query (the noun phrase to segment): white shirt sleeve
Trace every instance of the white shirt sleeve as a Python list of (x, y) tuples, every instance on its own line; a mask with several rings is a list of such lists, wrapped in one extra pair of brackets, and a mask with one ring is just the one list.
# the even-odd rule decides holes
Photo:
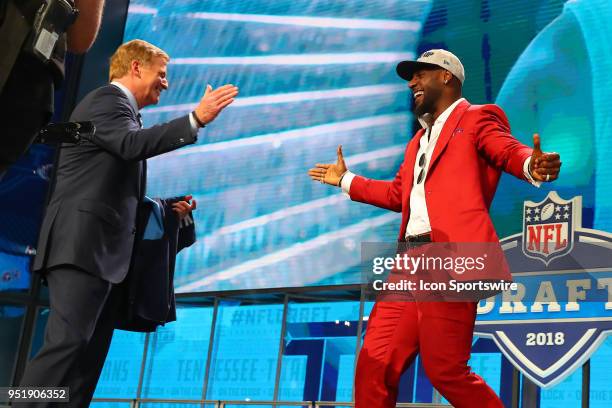
[(348, 197), (350, 197), (349, 193), (351, 184), (353, 180), (356, 175), (353, 173), (349, 171), (347, 171), (344, 175), (342, 179), (341, 184), (342, 192)]
[(523, 169), (524, 174), (528, 181), (533, 185), (539, 188), (543, 182), (534, 180), (529, 171), (530, 162), (531, 160), (531, 156), (528, 156), (524, 162)]
[(189, 119), (191, 127), (191, 131), (193, 135), (196, 135), (198, 133), (199, 127), (194, 117), (194, 115), (192, 111), (189, 115)]

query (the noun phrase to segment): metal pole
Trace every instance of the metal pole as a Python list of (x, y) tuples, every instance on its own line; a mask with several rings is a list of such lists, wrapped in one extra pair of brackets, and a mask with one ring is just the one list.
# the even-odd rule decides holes
[(205, 371), (204, 379), (203, 381), (202, 400), (206, 400), (209, 377), (210, 368), (214, 342), (215, 334), (216, 323), (218, 311), (219, 302), (219, 298), (215, 298), (213, 305), (213, 316), (211, 324), (211, 328), (209, 340), (209, 347), (207, 353), (207, 357)]
[[(354, 373), (353, 378), (355, 378), (358, 360), (361, 344), (361, 335), (363, 328), (363, 320), (365, 301), (365, 287), (363, 284), (360, 289), (359, 311), (357, 327), (355, 356), (354, 369)], [(355, 388), (353, 384), (352, 391), (352, 396), (351, 401), (355, 401)]]
[(31, 278), (31, 288), (29, 292), (28, 299), (25, 305), (26, 309), (22, 323), (19, 344), (19, 349), (16, 361), (15, 362), (13, 376), (13, 384), (17, 385), (20, 381), (30, 356), (32, 339), (36, 320), (39, 303), (41, 280), (40, 275), (36, 273), (32, 273)]
[(273, 397), (273, 402), (278, 400), (279, 387), (282, 365), (282, 358), (284, 351), (284, 340), (286, 332), (287, 319), (288, 311), (288, 300), (289, 296), (285, 293), (284, 300), (284, 305), (283, 310), (281, 331), (280, 336), (280, 340), (275, 377), (275, 381)]
[(539, 407), (539, 399), (540, 395), (538, 386), (530, 380), (523, 375), (522, 400), (522, 407), (526, 407), (533, 408)]
[(583, 364), (582, 369), (582, 401), (581, 408), (589, 408), (590, 404), (590, 359)]
[(139, 399), (141, 398), (141, 394), (145, 368), (148, 351), (149, 339), (150, 333), (146, 333), (145, 338), (143, 354), (141, 365), (138, 385), (137, 390), (136, 398)]
[(520, 373), (516, 367), (513, 367), (512, 382), (512, 394), (511, 407), (514, 408), (518, 408), (519, 406), (520, 390)]

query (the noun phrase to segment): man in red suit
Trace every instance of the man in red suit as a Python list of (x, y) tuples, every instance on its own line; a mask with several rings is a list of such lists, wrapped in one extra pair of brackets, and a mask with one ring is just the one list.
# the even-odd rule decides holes
[[(336, 164), (318, 164), (308, 172), (313, 180), (340, 187), (353, 200), (402, 213), (399, 240), (411, 242), (465, 242), (498, 243), (498, 238), (488, 211), (494, 195), (502, 170), (537, 186), (541, 183), (556, 180), (561, 164), (558, 153), (543, 153), (540, 148), (539, 136), (534, 135), (534, 148), (523, 145), (511, 135), (508, 121), (502, 109), (495, 105), (472, 105), (461, 96), (465, 75), (463, 65), (455, 55), (445, 50), (426, 51), (415, 61), (403, 61), (397, 65), (397, 74), (407, 81), (414, 97), (414, 111), (423, 127), (407, 145), (403, 162), (393, 181), (373, 180), (353, 174), (348, 170), (339, 145)], [(355, 408), (386, 408), (395, 407), (401, 373), (410, 366), (418, 353), (428, 376), (434, 387), (456, 408), (483, 407), (503, 407), (502, 402), (482, 378), (470, 371), (469, 360), (477, 305), (475, 301), (451, 302), (428, 302), (417, 301), (377, 301), (370, 316), (363, 346), (359, 356), (355, 382)]]

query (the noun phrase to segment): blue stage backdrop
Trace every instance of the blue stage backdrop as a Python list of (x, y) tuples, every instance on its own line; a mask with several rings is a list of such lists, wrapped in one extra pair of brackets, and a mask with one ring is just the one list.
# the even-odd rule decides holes
[[(544, 149), (560, 151), (564, 161), (562, 177), (553, 187), (562, 196), (582, 195), (584, 208), (583, 226), (605, 229), (612, 225), (609, 174), (603, 155), (610, 150), (609, 107), (595, 83), (605, 69), (597, 65), (612, 63), (597, 47), (610, 43), (608, 31), (596, 29), (610, 10), (604, 1), (583, 2), (535, 2), (469, 1), (460, 2), (379, 0), (375, 1), (181, 1), (141, 0), (131, 3), (124, 39), (142, 38), (168, 51), (170, 90), (162, 96), (160, 105), (143, 110), (146, 126), (188, 113), (202, 95), (207, 83), (215, 87), (232, 82), (240, 87), (240, 97), (214, 123), (200, 132), (198, 144), (150, 160), (148, 193), (154, 196), (193, 194), (200, 204), (196, 214), (198, 242), (178, 257), (176, 284), (179, 292), (352, 283), (358, 282), (359, 243), (366, 241), (394, 241), (400, 222), (397, 214), (350, 202), (337, 189), (311, 182), (305, 171), (316, 162), (334, 161), (336, 147), (341, 143), (352, 171), (374, 178), (392, 179), (415, 127), (407, 85), (395, 75), (395, 63), (433, 47), (448, 47), (462, 59), (466, 68), (465, 95), (474, 103), (498, 102), (508, 112), (516, 137), (529, 144), (533, 132), (541, 133)], [(541, 200), (549, 188), (538, 189), (504, 176), (492, 210), (501, 237), (519, 232), (523, 200)], [(589, 12), (584, 2), (600, 8), (603, 14)]]
[(397, 61), (415, 56), (418, 40), (431, 5), (426, 1), (339, 1), (284, 0), (278, 1), (140, 1), (131, 3), (124, 39), (142, 38), (166, 50), (172, 58), (168, 68), (170, 87), (158, 106), (142, 111), (146, 126), (188, 113), (202, 96), (207, 83), (217, 87), (229, 82), (240, 86), (240, 97), (212, 124), (200, 132), (198, 144), (150, 160), (148, 192), (156, 197), (192, 193), (200, 205), (195, 214), (198, 242), (178, 258), (176, 284), (179, 292), (350, 283), (358, 281), (359, 246), (362, 241), (395, 240), (399, 216), (376, 208), (352, 204), (337, 189), (311, 182), (306, 171), (317, 162), (335, 160), (336, 147), (342, 143), (350, 169), (376, 177), (390, 178), (398, 168), (412, 124), (408, 88), (394, 73)]

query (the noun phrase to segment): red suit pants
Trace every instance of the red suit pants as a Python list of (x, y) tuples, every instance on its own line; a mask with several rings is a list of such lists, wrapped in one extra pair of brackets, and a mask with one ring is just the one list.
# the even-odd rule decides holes
[(360, 352), (357, 365), (355, 384), (355, 408), (390, 408), (395, 407), (401, 375), (413, 362), (418, 352), (428, 377), (435, 388), (456, 408), (503, 408), (502, 402), (482, 378), (472, 372), (467, 364), (470, 356), (477, 304), (473, 302), (429, 302), (407, 301), (381, 301), (376, 303), (369, 319), (363, 347)]

